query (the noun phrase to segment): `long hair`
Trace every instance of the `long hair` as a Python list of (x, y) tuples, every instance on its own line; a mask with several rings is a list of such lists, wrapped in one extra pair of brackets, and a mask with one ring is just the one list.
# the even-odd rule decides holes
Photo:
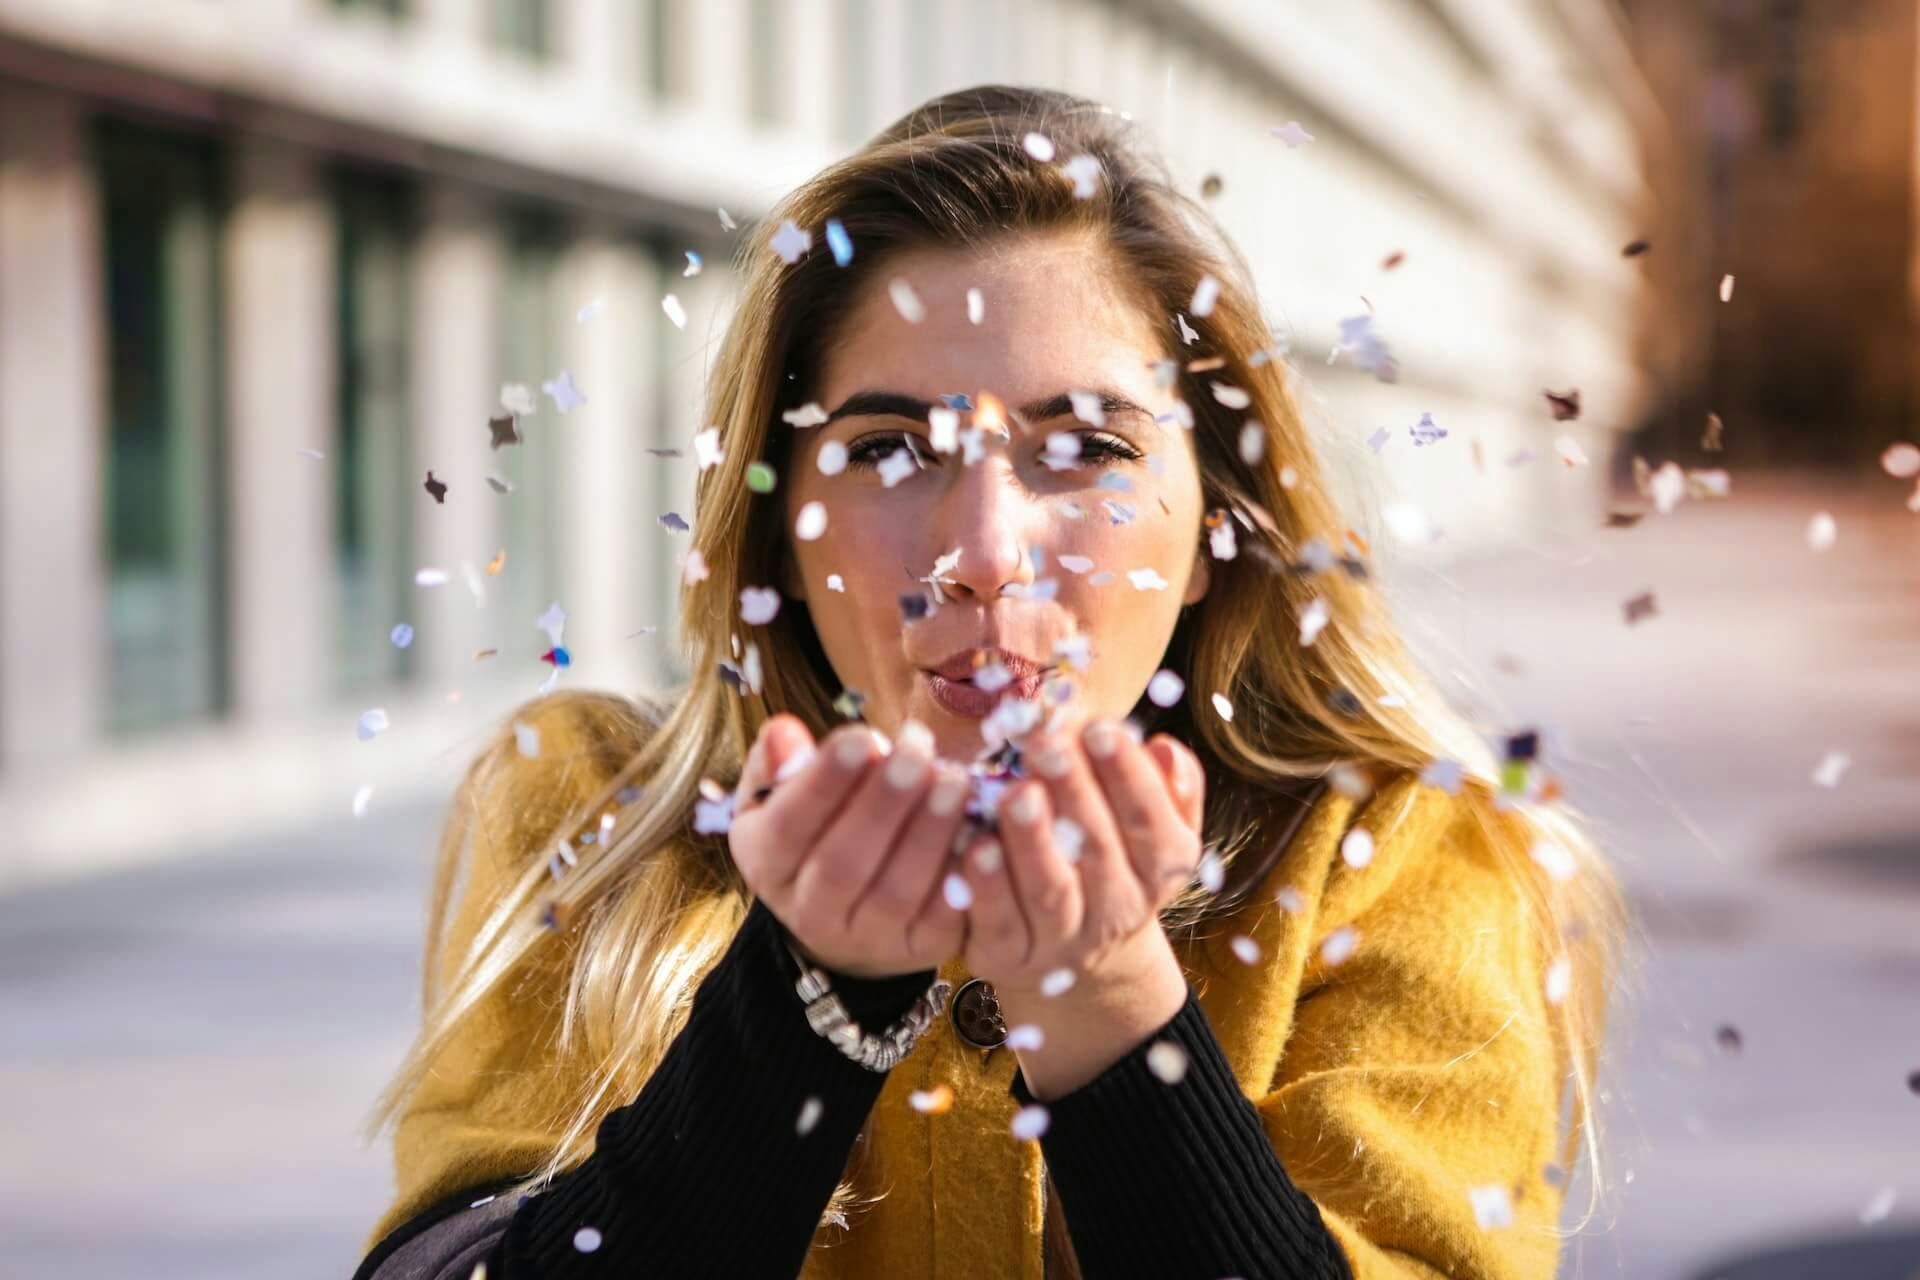
[[(691, 658), (691, 682), (670, 705), (643, 707), (606, 695), (571, 695), (558, 718), (580, 751), (545, 745), (538, 760), (518, 759), (507, 727), (464, 783), (440, 851), (420, 1036), (377, 1106), (375, 1132), (394, 1119), (476, 1005), (551, 948), (565, 948), (556, 1046), (579, 1071), (553, 1103), (550, 1159), (516, 1190), (533, 1190), (587, 1157), (601, 1119), (635, 1095), (686, 1022), (693, 993), (744, 917), (748, 897), (722, 837), (693, 835), (689, 821), (703, 784), (732, 786), (747, 746), (770, 715), (791, 712), (820, 737), (834, 726), (839, 685), (802, 602), (789, 600), (768, 625), (746, 626), (736, 608), (742, 587), (778, 582), (790, 548), (779, 502), (757, 500), (745, 480), (756, 460), (784, 471), (793, 434), (779, 415), (809, 400), (837, 319), (895, 256), (922, 246), (980, 247), (1013, 233), (1081, 234), (1097, 241), (1117, 277), (1160, 330), (1186, 410), (1207, 509), (1234, 524), (1240, 554), (1213, 562), (1210, 590), (1179, 619), (1164, 660), (1195, 693), (1165, 710), (1142, 698), (1132, 716), (1148, 732), (1168, 731), (1196, 751), (1208, 777), (1204, 840), (1230, 870), (1259, 851), (1279, 798), (1336, 771), (1402, 772), (1447, 759), (1465, 766), (1467, 796), (1516, 888), (1545, 955), (1572, 960), (1573, 990), (1552, 1012), (1573, 1100), (1564, 1167), (1585, 1144), (1597, 1198), (1599, 1148), (1590, 1104), (1624, 914), (1616, 882), (1579, 825), (1563, 808), (1497, 806), (1497, 763), (1483, 738), (1444, 702), (1407, 655), (1370, 581), (1344, 568), (1304, 573), (1298, 564), (1315, 539), (1344, 556), (1348, 538), (1237, 250), (1110, 110), (1064, 93), (989, 85), (929, 101), (789, 195), (741, 245), (741, 296), (708, 384), (706, 421), (719, 427), (724, 457), (698, 476), (691, 543), (708, 570), (681, 588), (680, 638)], [(458, 861), (471, 836), (488, 839), (506, 873), (465, 949), (439, 951)], [(785, 220), (817, 232), (831, 216), (859, 248), (847, 267), (816, 250), (789, 266), (768, 244)], [(1022, 146), (1027, 133), (1046, 135), (1063, 161), (1090, 156), (1098, 169), (1092, 195)], [(1197, 885), (1168, 906), (1164, 920), (1175, 935), (1204, 927), (1217, 903)], [(591, 787), (527, 783), (526, 774), (581, 757), (603, 761)], [(1580, 874), (1550, 883), (1531, 856), (1542, 839), (1571, 853)], [(1332, 618), (1311, 647), (1298, 644), (1301, 613), (1317, 596)], [(859, 1204), (860, 1144), (827, 1217)], [(1192, 702), (1216, 691), (1232, 701), (1233, 718), (1192, 714)], [(1189, 302), (1207, 275), (1221, 285), (1210, 312), (1194, 316)], [(553, 884), (550, 857), (563, 838), (575, 863)], [(1246, 392), (1248, 407), (1231, 410), (1213, 394), (1217, 383)], [(1246, 423), (1260, 424), (1263, 448), (1242, 450)]]

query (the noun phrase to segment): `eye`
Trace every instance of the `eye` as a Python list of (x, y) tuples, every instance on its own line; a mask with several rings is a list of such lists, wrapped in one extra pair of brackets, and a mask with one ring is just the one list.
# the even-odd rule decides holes
[[(876, 468), (881, 460), (903, 447), (913, 450), (923, 465), (938, 463), (938, 454), (917, 435), (901, 432), (870, 434), (855, 442), (848, 450), (848, 468)], [(1084, 431), (1076, 433), (1082, 442), (1081, 462), (1102, 465), (1122, 461), (1136, 461), (1145, 456), (1121, 437), (1103, 432)]]

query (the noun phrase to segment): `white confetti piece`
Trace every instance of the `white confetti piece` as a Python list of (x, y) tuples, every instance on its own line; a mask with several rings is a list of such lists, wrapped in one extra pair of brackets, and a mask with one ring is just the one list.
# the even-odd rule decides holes
[(1823, 511), (1815, 514), (1809, 522), (1806, 537), (1809, 548), (1817, 552), (1828, 550), (1834, 545), (1837, 537), (1837, 523), (1831, 514)]
[(944, 406), (936, 406), (929, 411), (930, 439), (931, 447), (937, 452), (952, 453), (959, 447), (958, 442), (960, 415), (958, 410)]
[(1064, 554), (1055, 557), (1056, 563), (1063, 569), (1075, 574), (1083, 574), (1092, 569), (1094, 562), (1091, 558), (1078, 555)]
[(1860, 1211), (1859, 1218), (1862, 1225), (1874, 1225), (1884, 1220), (1890, 1215), (1896, 1199), (1896, 1189), (1891, 1186), (1885, 1186), (1878, 1190), (1875, 1194)]
[(1153, 676), (1147, 688), (1148, 697), (1157, 707), (1171, 707), (1180, 700), (1185, 690), (1185, 682), (1177, 673), (1169, 669), (1162, 669)]
[(301, 447), (295, 449), (296, 455), (314, 460), (324, 460), (326, 455), (323, 451), (311, 448)]
[(1828, 752), (1818, 763), (1812, 775), (1812, 780), (1818, 785), (1829, 789), (1837, 787), (1842, 777), (1850, 766), (1850, 758), (1847, 754), (1839, 752)]
[(737, 226), (736, 222), (724, 207), (717, 207), (716, 211), (721, 226), (724, 231), (734, 231)]
[(1189, 311), (1195, 316), (1204, 318), (1210, 315), (1219, 297), (1221, 288), (1219, 280), (1211, 274), (1204, 274), (1198, 283), (1191, 300)]
[(1158, 1041), (1149, 1048), (1146, 1057), (1147, 1067), (1159, 1080), (1169, 1085), (1176, 1085), (1182, 1081), (1190, 1065), (1189, 1055), (1183, 1047), (1171, 1041)]
[(1127, 571), (1127, 576), (1132, 586), (1137, 590), (1163, 590), (1170, 584), (1151, 567)]
[(1588, 465), (1589, 459), (1581, 445), (1570, 435), (1561, 435), (1554, 441), (1556, 452), (1566, 466), (1575, 467)]
[(697, 469), (703, 471), (721, 462), (725, 456), (719, 442), (720, 432), (718, 427), (710, 427), (694, 435), (693, 441), (696, 453)]
[(1215, 382), (1210, 384), (1211, 394), (1216, 401), (1226, 407), (1238, 410), (1248, 408), (1251, 403), (1251, 395), (1243, 389), (1226, 383)]
[(1908, 479), (1920, 474), (1920, 446), (1906, 442), (1900, 442), (1886, 448), (1880, 459), (1883, 470), (1890, 476), (1897, 479)]
[(357, 728), (357, 735), (360, 741), (368, 741), (387, 730), (389, 726), (388, 712), (381, 708), (373, 708), (363, 712), (358, 719)]
[(699, 253), (690, 250), (683, 253), (686, 259), (686, 265), (682, 273), (682, 278), (689, 278), (699, 275), (703, 269), (703, 258)]
[(516, 721), (513, 726), (516, 740), (516, 749), (522, 757), (530, 759), (538, 758), (541, 751), (541, 741), (539, 731), (535, 726)]
[(1216, 712), (1224, 721), (1231, 722), (1234, 716), (1234, 707), (1230, 700), (1220, 693), (1216, 692), (1210, 696), (1211, 704)]
[(796, 1121), (796, 1133), (801, 1136), (809, 1134), (816, 1126), (824, 1110), (824, 1105), (821, 1099), (816, 1096), (809, 1096), (804, 1101)]
[(1056, 155), (1056, 149), (1053, 142), (1046, 136), (1037, 132), (1028, 132), (1023, 136), (1022, 145), (1027, 154), (1034, 159), (1043, 163), (1050, 163)]
[(573, 1238), (573, 1245), (577, 1251), (584, 1254), (596, 1252), (601, 1246), (603, 1242), (603, 1237), (600, 1231), (590, 1226), (579, 1228)]
[(1209, 552), (1214, 558), (1225, 561), (1235, 559), (1237, 555), (1237, 535), (1233, 521), (1222, 521), (1209, 532)]
[(1074, 432), (1052, 432), (1046, 437), (1043, 460), (1053, 470), (1078, 468), (1083, 448), (1079, 434)]
[(357, 788), (352, 800), (352, 813), (355, 818), (364, 817), (374, 793), (374, 787), (368, 783)]
[(1563, 957), (1555, 962), (1546, 973), (1545, 994), (1549, 1003), (1556, 1006), (1564, 1002), (1571, 991), (1572, 977), (1571, 961)]
[(884, 487), (890, 489), (920, 470), (921, 465), (911, 447), (897, 447), (879, 462), (877, 470)]
[(1372, 451), (1378, 454), (1392, 438), (1392, 433), (1388, 428), (1380, 427), (1366, 440)]
[(1054, 818), (1051, 831), (1053, 843), (1064, 860), (1070, 864), (1077, 864), (1080, 860), (1085, 834), (1084, 828), (1068, 815), (1059, 815)]
[(784, 411), (781, 416), (783, 421), (796, 428), (806, 428), (826, 424), (830, 416), (819, 403), (811, 401), (794, 409)]
[(911, 284), (905, 278), (897, 277), (889, 282), (888, 289), (890, 298), (896, 310), (908, 323), (918, 324), (925, 318), (925, 308)]
[(499, 398), (500, 404), (512, 414), (518, 416), (532, 416), (537, 410), (537, 403), (533, 391), (528, 385), (520, 383), (507, 383), (502, 385)]
[(840, 574), (829, 574), (826, 581), (827, 588), (832, 591), (843, 593), (845, 592), (844, 582)]
[(1264, 455), (1266, 431), (1261, 423), (1251, 420), (1243, 424), (1239, 435), (1238, 446), (1242, 461), (1251, 466), (1257, 464)]
[(794, 264), (809, 250), (812, 243), (812, 234), (790, 219), (783, 221), (769, 242), (771, 247), (787, 266)]
[(1315, 597), (1302, 612), (1300, 619), (1300, 644), (1304, 647), (1311, 647), (1330, 621), (1330, 606), (1325, 597)]
[(689, 548), (682, 562), (682, 582), (686, 585), (693, 585), (705, 580), (710, 576), (710, 571), (701, 552), (696, 548)]
[(1648, 491), (1658, 512), (1666, 514), (1674, 510), (1686, 495), (1687, 487), (1684, 471), (1675, 463), (1669, 461), (1656, 470), (1650, 478)]
[(1275, 896), (1275, 902), (1282, 910), (1292, 915), (1298, 915), (1304, 912), (1304, 900), (1298, 889), (1288, 886), (1278, 891)]
[(849, 454), (847, 447), (841, 441), (829, 441), (821, 446), (816, 457), (816, 466), (822, 475), (832, 476), (841, 474), (848, 466)]
[(1047, 1130), (1050, 1120), (1049, 1113), (1043, 1105), (1034, 1104), (1022, 1108), (1016, 1113), (1011, 1122), (1011, 1131), (1014, 1137), (1022, 1141), (1038, 1140)]
[(1016, 1051), (1038, 1051), (1044, 1046), (1044, 1030), (1036, 1024), (1021, 1024), (1009, 1029), (1005, 1046)]
[(970, 884), (958, 873), (949, 873), (944, 879), (942, 889), (944, 899), (949, 907), (956, 911), (967, 911), (973, 903), (974, 897)]
[(1281, 126), (1273, 127), (1269, 133), (1280, 140), (1290, 149), (1296, 149), (1314, 141), (1314, 136), (1310, 133), (1296, 120), (1290, 120)]
[(1076, 155), (1062, 166), (1063, 173), (1074, 183), (1074, 196), (1079, 199), (1089, 199), (1097, 194), (1097, 183), (1102, 172), (1100, 163), (1093, 155)]
[(1257, 941), (1245, 935), (1236, 935), (1230, 941), (1230, 946), (1236, 958), (1243, 964), (1253, 965), (1259, 962), (1262, 957), (1262, 951)]
[(1103, 397), (1098, 393), (1076, 390), (1068, 392), (1073, 414), (1077, 419), (1097, 427), (1105, 425), (1106, 417), (1103, 405)]
[(445, 570), (434, 568), (424, 568), (417, 571), (414, 580), (417, 585), (423, 587), (434, 587), (445, 585), (449, 580), (449, 575)]
[(699, 834), (726, 834), (731, 828), (735, 799), (731, 794), (724, 794), (717, 798), (700, 797), (695, 801), (694, 830)]
[(1043, 996), (1050, 998), (1056, 997), (1071, 989), (1077, 979), (1073, 970), (1069, 968), (1057, 968), (1044, 975), (1041, 982), (1041, 992)]
[(912, 1091), (909, 1096), (909, 1103), (915, 1111), (924, 1114), (941, 1114), (951, 1108), (953, 1101), (953, 1094), (951, 1088), (945, 1085), (937, 1085), (932, 1089)]
[(397, 648), (406, 649), (413, 643), (415, 633), (413, 627), (406, 623), (398, 623), (391, 629), (389, 637), (391, 643)]
[(1719, 287), (1719, 298), (1724, 303), (1730, 301), (1735, 287), (1735, 277), (1729, 273), (1722, 276)]
[(1218, 894), (1224, 886), (1225, 874), (1224, 862), (1216, 850), (1210, 848), (1204, 850), (1196, 868), (1196, 876), (1203, 888), (1210, 894)]
[(1284, 466), (1281, 470), (1280, 481), (1283, 489), (1292, 489), (1298, 484), (1299, 474), (1292, 466)]
[(1465, 768), (1461, 763), (1450, 760), (1436, 760), (1431, 762), (1421, 771), (1420, 780), (1424, 785), (1436, 787), (1450, 794), (1458, 795), (1465, 776)]
[(820, 501), (808, 501), (801, 509), (796, 519), (794, 532), (797, 539), (801, 541), (814, 541), (823, 536), (828, 524), (828, 516), (826, 506)]
[(1357, 945), (1358, 939), (1357, 932), (1350, 926), (1344, 926), (1330, 933), (1322, 944), (1320, 950), (1321, 959), (1327, 966), (1338, 966), (1351, 957)]
[(1469, 1195), (1477, 1224), (1484, 1230), (1511, 1228), (1514, 1220), (1512, 1207), (1507, 1189), (1499, 1184), (1469, 1188)]
[(1364, 828), (1356, 827), (1349, 831), (1343, 839), (1340, 848), (1343, 860), (1350, 866), (1357, 869), (1366, 867), (1372, 860), (1375, 852), (1375, 842), (1370, 832)]
[(542, 389), (553, 401), (558, 412), (565, 415), (586, 402), (586, 398), (579, 390), (570, 371), (562, 370), (556, 378), (543, 382)]
[(1550, 841), (1541, 840), (1534, 843), (1531, 850), (1532, 859), (1556, 882), (1567, 882), (1577, 874), (1577, 863), (1571, 852), (1563, 846)]
[(535, 625), (546, 634), (552, 646), (559, 647), (564, 644), (564, 629), (568, 618), (565, 611), (556, 600), (548, 606), (535, 621)]
[(669, 293), (663, 297), (661, 304), (663, 311), (676, 328), (684, 329), (687, 322), (687, 315), (683, 305), (676, 294)]
[(765, 625), (771, 622), (778, 612), (781, 600), (780, 592), (770, 587), (747, 587), (742, 590), (739, 597), (742, 620), (749, 626)]
[(969, 288), (966, 293), (967, 315), (970, 324), (977, 326), (983, 323), (985, 315), (984, 304), (984, 297), (981, 290), (977, 288)]

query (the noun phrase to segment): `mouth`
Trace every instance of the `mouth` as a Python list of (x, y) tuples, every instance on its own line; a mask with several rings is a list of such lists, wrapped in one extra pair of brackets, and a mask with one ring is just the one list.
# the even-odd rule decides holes
[(1030, 702), (1039, 696), (1045, 677), (1044, 673), (1037, 672), (1019, 677), (1004, 686), (990, 692), (977, 686), (971, 677), (950, 678), (935, 671), (922, 670), (921, 674), (935, 703), (953, 714), (970, 719), (984, 719), (1006, 697)]

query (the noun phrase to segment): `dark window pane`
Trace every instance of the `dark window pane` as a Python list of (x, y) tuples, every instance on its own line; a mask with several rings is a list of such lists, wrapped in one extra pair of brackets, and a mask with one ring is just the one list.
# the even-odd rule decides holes
[(550, 52), (548, 33), (548, 6), (545, 0), (491, 0), (491, 35), (496, 43), (537, 59), (544, 59)]

